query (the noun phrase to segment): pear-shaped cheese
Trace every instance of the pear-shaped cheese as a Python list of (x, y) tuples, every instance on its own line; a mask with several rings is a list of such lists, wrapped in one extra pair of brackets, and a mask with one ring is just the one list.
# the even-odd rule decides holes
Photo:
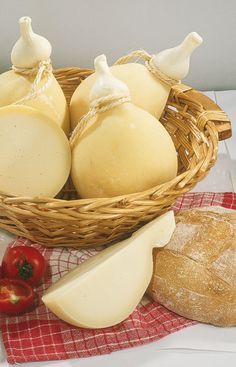
[(30, 107), (24, 106), (9, 106), (0, 108), (0, 191), (19, 196), (41, 196), (54, 197), (61, 189), (65, 183), (69, 175), (71, 164), (71, 153), (69, 143), (64, 132), (50, 119), (42, 113)]
[(99, 197), (109, 197), (133, 193), (145, 190), (174, 178), (177, 173), (177, 157), (175, 147), (169, 134), (157, 119), (144, 110), (129, 102), (129, 90), (125, 84), (113, 76), (107, 64), (105, 55), (100, 55), (94, 61), (97, 78), (90, 94), (91, 106), (98, 101), (105, 101), (109, 104), (109, 97), (121, 99), (120, 103), (114, 106), (114, 99), (107, 111), (101, 112), (97, 111), (97, 114), (90, 119), (81, 134), (77, 136), (72, 146), (72, 168), (71, 173), (73, 182), (80, 196), (84, 198)]
[(169, 212), (154, 220), (142, 228), (127, 240), (118, 243), (100, 252), (71, 271), (50, 287), (42, 299), (46, 306), (61, 319), (73, 325), (88, 328), (101, 328), (114, 325), (126, 319), (133, 311), (141, 299), (146, 290), (151, 279), (153, 268), (152, 251), (153, 247), (161, 247), (168, 243), (175, 228), (175, 224), (173, 212)]
[[(21, 36), (20, 38), (13, 47), (11, 57), (13, 65), (19, 69), (17, 70), (26, 69), (37, 68), (41, 61), (46, 61), (50, 58), (51, 50), (51, 44), (44, 38), (34, 33), (31, 27), (31, 19), (28, 17), (23, 17), (19, 20)], [(70, 129), (69, 118), (69, 113), (65, 97), (60, 86), (54, 76), (51, 74), (48, 87), (41, 93), (37, 97), (24, 101), (24, 105), (27, 105), (39, 110), (53, 120), (63, 129), (66, 134), (68, 134)], [(31, 90), (32, 85), (36, 77), (36, 73), (32, 74), (21, 74), (11, 70), (0, 75), (0, 107), (16, 103), (26, 96)], [(46, 84), (48, 79), (47, 75), (43, 75), (41, 80), (37, 88), (38, 90)]]
[[(132, 63), (111, 66), (110, 69), (114, 76), (124, 82), (128, 86), (130, 93), (132, 102), (139, 107), (147, 111), (154, 116), (159, 119), (166, 104), (171, 87), (171, 85), (165, 83), (152, 74), (144, 65)], [(152, 57), (153, 65), (170, 78), (181, 80), (188, 74), (191, 53), (202, 43), (202, 38), (196, 32), (192, 32), (185, 38), (181, 44), (173, 48), (165, 50)], [(75, 91), (72, 97), (70, 104), (71, 124), (73, 130), (83, 115), (89, 111), (89, 94), (96, 80), (96, 75), (92, 74), (81, 83)]]

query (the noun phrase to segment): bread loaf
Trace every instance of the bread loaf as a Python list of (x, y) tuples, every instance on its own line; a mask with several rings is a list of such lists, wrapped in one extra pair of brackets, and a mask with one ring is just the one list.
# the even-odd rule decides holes
[(184, 211), (176, 216), (176, 229), (168, 245), (161, 249), (154, 249), (154, 271), (152, 279), (148, 289), (148, 294), (156, 301), (160, 303), (172, 311), (178, 314), (191, 319), (220, 326), (231, 326), (236, 325), (236, 211), (231, 211), (216, 207), (209, 207), (202, 210), (195, 209)]

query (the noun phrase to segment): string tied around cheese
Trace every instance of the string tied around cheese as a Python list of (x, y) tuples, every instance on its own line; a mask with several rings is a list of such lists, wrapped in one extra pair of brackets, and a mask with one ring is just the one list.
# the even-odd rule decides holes
[(109, 95), (98, 98), (91, 102), (89, 112), (82, 117), (77, 125), (73, 131), (70, 138), (70, 142), (71, 148), (73, 148), (77, 140), (86, 127), (89, 121), (98, 113), (106, 112), (107, 111), (111, 109), (124, 103), (132, 101), (131, 100), (130, 95), (118, 94), (111, 94)]
[(164, 83), (171, 87), (175, 85), (180, 83), (180, 80), (178, 80), (169, 76), (161, 71), (153, 61), (154, 55), (150, 55), (149, 53), (144, 50), (135, 50), (137, 51), (133, 51), (126, 55), (118, 59), (114, 64), (115, 65), (119, 65), (124, 64), (130, 61), (135, 60), (137, 61), (141, 59), (145, 61), (145, 65), (150, 72), (158, 79)]
[[(36, 98), (47, 90), (50, 85), (52, 78), (52, 66), (51, 61), (52, 60), (48, 59), (40, 62), (37, 67), (31, 68), (23, 68), (12, 65), (12, 70), (16, 73), (23, 75), (30, 76), (34, 76), (35, 74), (35, 78), (29, 91), (28, 94), (19, 100), (13, 103), (15, 105), (23, 104), (28, 101)], [(45, 79), (43, 85), (39, 88), (40, 83), (44, 77)]]

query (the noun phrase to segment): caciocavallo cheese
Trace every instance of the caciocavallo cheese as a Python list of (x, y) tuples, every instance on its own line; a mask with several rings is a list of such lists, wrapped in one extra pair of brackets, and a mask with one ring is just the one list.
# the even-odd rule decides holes
[[(177, 173), (177, 156), (174, 144), (167, 131), (158, 120), (146, 111), (134, 105), (132, 101), (119, 104), (104, 112), (98, 113), (91, 119), (74, 144), (72, 151), (72, 167), (71, 174), (73, 182), (81, 198), (102, 197), (110, 197), (142, 191), (173, 179)], [(95, 68), (97, 76), (96, 82), (91, 91), (91, 105), (101, 98), (112, 96), (127, 96), (129, 92), (127, 87), (124, 83), (113, 76), (108, 66), (104, 55), (100, 55), (95, 60)]]
[(64, 276), (47, 290), (42, 299), (46, 306), (56, 315), (61, 319), (73, 325), (86, 328), (102, 328), (116, 325), (128, 317), (133, 311), (140, 301), (146, 290), (151, 279), (153, 269), (152, 250), (155, 247), (162, 247), (168, 243), (174, 230), (175, 226), (174, 213), (171, 211), (149, 223), (136, 232), (128, 239), (113, 245), (87, 260)]
[(20, 196), (31, 196), (29, 197), (41, 196), (54, 197), (61, 189), (65, 183), (69, 175), (71, 164), (71, 153), (68, 140), (62, 129), (52, 120), (44, 114), (39, 111), (28, 106), (7, 106), (0, 108), (0, 191), (9, 194)]
[[(20, 102), (25, 97), (29, 95), (37, 73), (37, 69), (41, 62), (50, 62), (51, 49), (51, 45), (45, 38), (34, 33), (31, 27), (31, 19), (28, 17), (22, 17), (19, 21), (21, 36), (12, 49), (11, 58), (13, 66), (13, 70), (8, 71), (0, 75), (0, 107)], [(35, 97), (29, 99), (25, 99), (22, 104), (32, 107), (40, 111), (56, 122), (64, 131), (68, 135), (70, 127), (69, 118), (69, 113), (65, 97), (59, 84), (51, 72), (47, 73), (44, 72), (36, 90), (43, 89), (41, 93)], [(45, 88), (46, 83), (47, 87)]]
[[(114, 65), (110, 67), (112, 74), (117, 78), (124, 82), (128, 86), (132, 101), (135, 105), (147, 111), (159, 120), (167, 101), (171, 87), (169, 84), (164, 82), (148, 70), (146, 66), (136, 63), (128, 63), (120, 65)], [(193, 51), (202, 43), (202, 39), (196, 32), (192, 32), (185, 38), (181, 44), (173, 48), (165, 50), (153, 56), (151, 60), (153, 67), (165, 74), (169, 78), (179, 81), (187, 76), (189, 69), (190, 57)], [(70, 104), (71, 125), (73, 130), (81, 118), (89, 109), (89, 95), (96, 79), (96, 74), (92, 74), (87, 78), (78, 86), (73, 95)]]

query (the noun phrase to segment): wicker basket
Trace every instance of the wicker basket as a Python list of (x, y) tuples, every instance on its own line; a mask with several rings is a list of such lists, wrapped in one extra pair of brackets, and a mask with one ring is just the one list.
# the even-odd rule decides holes
[[(75, 191), (69, 181), (58, 197), (53, 199), (44, 198), (11, 197), (0, 194), (0, 227), (10, 232), (38, 242), (46, 246), (94, 247), (103, 244), (108, 244), (114, 241), (125, 237), (142, 225), (168, 210), (178, 197), (193, 188), (197, 182), (203, 179), (214, 164), (217, 157), (218, 140), (226, 139), (231, 136), (231, 125), (225, 113), (214, 103), (208, 98), (187, 86), (181, 84), (172, 89), (165, 110), (162, 116), (161, 121), (172, 137), (178, 153), (179, 169), (178, 176), (170, 182), (154, 187), (146, 191), (112, 198), (78, 199)], [(55, 70), (55, 75), (64, 90), (68, 103), (75, 89), (82, 80), (92, 73), (92, 70), (75, 68)]]

